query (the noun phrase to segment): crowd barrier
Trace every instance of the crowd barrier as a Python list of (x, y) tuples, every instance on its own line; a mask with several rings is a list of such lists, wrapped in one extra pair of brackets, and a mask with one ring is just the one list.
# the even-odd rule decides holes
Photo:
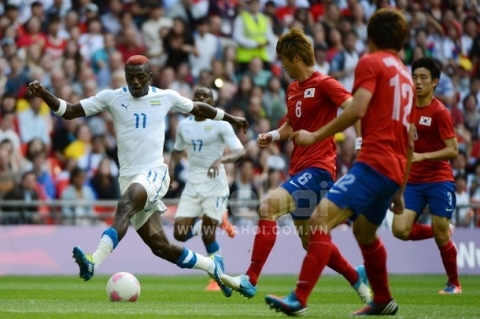
[[(78, 275), (78, 268), (71, 257), (73, 246), (79, 245), (89, 252), (96, 248), (104, 228), (100, 226), (62, 226), (42, 225), (26, 226), (0, 226), (0, 275), (47, 275), (51, 274)], [(115, 250), (96, 272), (98, 274), (110, 274), (120, 271), (126, 271), (136, 274), (172, 275), (201, 274), (198, 270), (184, 270), (153, 255), (131, 227), (125, 237)], [(404, 242), (394, 238), (388, 230), (380, 230), (379, 234), (386, 247), (388, 254), (388, 271), (393, 274), (444, 274), (444, 270), (438, 249), (433, 239), (414, 242)], [(264, 274), (298, 274), (305, 253), (298, 237), (292, 227), (279, 228), (276, 244), (264, 268)], [(232, 239), (218, 229), (218, 241), (221, 247), (228, 273), (237, 274), (244, 273), (249, 264), (256, 227), (237, 228), (237, 236)], [(457, 228), (452, 236), (458, 251), (458, 266), (460, 274), (473, 274), (480, 275), (480, 231), (473, 229), (461, 229)], [(353, 265), (361, 264), (363, 260), (350, 228), (345, 226), (334, 230), (332, 236), (340, 250)], [(186, 243), (186, 247), (205, 255), (205, 249), (200, 238), (196, 236)], [(166, 226), (166, 233), (172, 241), (173, 228)], [(333, 273), (328, 268), (326, 273)]]

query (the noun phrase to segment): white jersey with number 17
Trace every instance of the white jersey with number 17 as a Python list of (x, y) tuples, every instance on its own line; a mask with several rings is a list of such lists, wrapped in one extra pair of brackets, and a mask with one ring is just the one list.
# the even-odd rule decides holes
[(159, 169), (164, 165), (163, 151), (165, 136), (165, 118), (168, 112), (172, 109), (182, 113), (189, 113), (193, 108), (193, 102), (172, 90), (161, 90), (155, 87), (150, 87), (147, 95), (137, 98), (131, 95), (127, 87), (123, 87), (115, 90), (103, 90), (96, 95), (80, 101), (87, 117), (103, 111), (108, 111), (112, 116), (117, 137), (118, 153), (120, 168), (120, 176), (133, 176), (145, 171)]
[[(209, 178), (207, 172), (209, 168), (216, 160), (222, 156), (226, 145), (231, 150), (243, 149), (243, 146), (229, 123), (222, 121), (216, 121), (208, 119), (201, 121), (196, 121), (192, 116), (181, 121), (178, 125), (174, 149), (178, 151), (183, 151), (186, 147), (189, 164), (189, 172), (188, 181), (196, 184), (209, 182)], [(226, 173), (222, 164), (219, 171), (219, 176), (226, 178)]]

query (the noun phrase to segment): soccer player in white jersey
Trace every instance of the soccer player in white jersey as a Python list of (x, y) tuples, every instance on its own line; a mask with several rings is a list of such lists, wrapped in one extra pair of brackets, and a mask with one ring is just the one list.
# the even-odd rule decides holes
[[(226, 172), (222, 164), (234, 162), (244, 154), (244, 148), (230, 124), (225, 122), (215, 121), (197, 116), (191, 116), (181, 121), (177, 128), (176, 138), (171, 158), (169, 170), (171, 180), (173, 180), (175, 168), (186, 148), (189, 164), (188, 180), (179, 202), (175, 217), (174, 234), (176, 240), (184, 242), (196, 235), (202, 234), (202, 239), (209, 255), (220, 255), (220, 247), (217, 241), (215, 232), (218, 225), (227, 230), (230, 225), (226, 212), (229, 188)], [(213, 95), (211, 89), (204, 87), (200, 87), (195, 91), (193, 100), (213, 105)], [(221, 287), (212, 279), (205, 290), (218, 291)], [(223, 156), (226, 145), (232, 151)]]
[(188, 113), (210, 119), (227, 121), (236, 128), (247, 129), (248, 123), (244, 118), (234, 117), (205, 103), (195, 102), (181, 96), (173, 90), (163, 90), (150, 86), (152, 75), (150, 64), (146, 57), (139, 55), (128, 58), (125, 68), (127, 86), (113, 90), (103, 90), (96, 95), (74, 104), (59, 99), (46, 90), (37, 80), (29, 84), (28, 92), (43, 99), (53, 112), (62, 117), (69, 120), (80, 117), (90, 116), (102, 111), (107, 111), (112, 115), (117, 137), (120, 172), (119, 182), (122, 193), (112, 226), (105, 230), (96, 251), (92, 254), (86, 254), (76, 245), (73, 250), (73, 256), (80, 269), (80, 277), (87, 281), (93, 277), (94, 272), (113, 250), (125, 235), (130, 222), (142, 239), (150, 248), (155, 255), (175, 264), (181, 268), (193, 268), (203, 270), (216, 280), (225, 295), (230, 296), (232, 291), (223, 285), (218, 277), (223, 271), (223, 260), (221, 256), (205, 257), (186, 248), (170, 244), (162, 227), (160, 215), (166, 208), (161, 199), (167, 192), (170, 180), (167, 167), (163, 159), (165, 117), (170, 110)]

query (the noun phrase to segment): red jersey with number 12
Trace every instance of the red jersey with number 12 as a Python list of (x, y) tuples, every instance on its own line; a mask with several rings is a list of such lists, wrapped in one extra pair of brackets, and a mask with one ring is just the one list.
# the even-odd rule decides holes
[[(438, 100), (435, 97), (430, 104), (424, 107), (416, 107), (415, 114), (415, 144), (414, 151), (417, 153), (435, 152), (445, 148), (444, 140), (456, 137), (449, 110)], [(452, 181), (454, 180), (451, 166), (449, 160), (442, 160), (440, 161), (425, 161), (412, 163), (412, 165), (408, 180), (409, 183), (423, 183)]]
[(386, 51), (380, 51), (362, 56), (355, 70), (355, 80), (353, 92), (359, 89), (365, 89), (373, 94), (367, 112), (361, 121), (362, 135), (362, 148), (359, 154), (358, 161), (368, 165), (400, 185), (404, 183), (407, 162), (406, 158), (408, 142), (408, 131), (413, 118), (411, 114), (415, 90), (410, 73), (395, 53)]
[[(295, 81), (290, 84), (287, 91), (287, 102), (288, 110), (287, 117), (294, 131), (303, 129), (312, 132), (317, 130), (331, 121), (336, 117), (339, 108), (351, 95), (339, 82), (332, 78), (319, 72), (314, 72), (311, 77), (302, 82)], [(291, 156), (289, 174), (294, 175), (305, 169), (314, 167), (323, 169), (329, 172), (334, 180), (336, 179), (336, 148), (333, 136), (308, 146), (299, 146), (294, 143), (294, 147)]]

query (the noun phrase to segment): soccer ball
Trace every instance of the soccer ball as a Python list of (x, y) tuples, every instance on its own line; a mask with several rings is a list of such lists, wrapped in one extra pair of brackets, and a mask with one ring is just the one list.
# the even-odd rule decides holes
[(113, 275), (109, 280), (106, 286), (106, 290), (107, 296), (111, 302), (122, 301), (133, 302), (137, 301), (140, 295), (141, 288), (139, 282), (135, 276), (127, 272), (120, 272)]

